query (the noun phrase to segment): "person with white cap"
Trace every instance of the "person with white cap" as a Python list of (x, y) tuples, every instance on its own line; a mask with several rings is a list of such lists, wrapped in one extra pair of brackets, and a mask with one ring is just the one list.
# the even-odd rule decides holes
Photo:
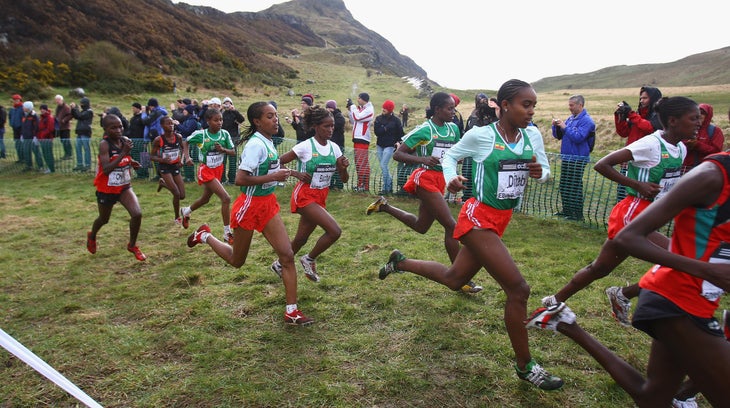
[(23, 108), (24, 116), (22, 120), (21, 133), (21, 144), (23, 152), (24, 161), (26, 166), (23, 171), (29, 171), (33, 169), (32, 156), (35, 155), (36, 159), (36, 164), (39, 171), (42, 169), (43, 165), (42, 157), (40, 152), (38, 138), (37, 138), (39, 123), (39, 119), (34, 110), (34, 105), (32, 101), (25, 101), (23, 104)]
[(60, 139), (64, 151), (64, 155), (60, 160), (70, 160), (72, 157), (72, 148), (70, 138), (71, 121), (73, 118), (69, 105), (64, 102), (64, 97), (59, 94), (54, 97), (56, 105), (55, 116), (55, 120), (58, 125), (58, 136)]
[(237, 110), (236, 110), (230, 97), (225, 97), (222, 106), (222, 115), (223, 121), (222, 128), (228, 131), (234, 144), (234, 150), (236, 150), (236, 155), (234, 156), (226, 157), (224, 165), (228, 171), (224, 171), (221, 182), (232, 185), (235, 185), (235, 176), (237, 169), (237, 156), (238, 158), (237, 146), (240, 139), (240, 133), (239, 126), (245, 122), (244, 116)]
[(369, 158), (369, 146), (371, 138), (370, 125), (374, 118), (374, 108), (370, 100), (369, 93), (363, 92), (358, 95), (356, 104), (351, 105), (349, 114), (353, 127), (353, 139), (355, 164), (357, 175), (357, 184), (354, 191), (365, 192), (369, 191), (369, 179), (370, 175)]

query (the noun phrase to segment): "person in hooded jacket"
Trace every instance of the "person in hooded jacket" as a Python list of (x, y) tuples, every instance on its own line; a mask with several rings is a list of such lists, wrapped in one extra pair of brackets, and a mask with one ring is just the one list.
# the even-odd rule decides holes
[(55, 120), (47, 104), (43, 104), (40, 106), (41, 112), (39, 119), (37, 136), (45, 165), (44, 173), (55, 173), (55, 161), (53, 153), (53, 141), (55, 134)]
[(683, 171), (686, 172), (700, 163), (706, 155), (721, 152), (724, 144), (724, 135), (721, 128), (712, 124), (714, 110), (712, 106), (708, 104), (702, 103), (699, 105), (702, 124), (695, 138), (684, 141), (684, 143), (687, 148), (687, 155), (683, 163)]
[(90, 106), (90, 99), (84, 96), (80, 101), (80, 109), (73, 101), (70, 105), (73, 118), (77, 121), (75, 130), (76, 134), (76, 151), (77, 165), (73, 171), (89, 171), (91, 166), (91, 156), (90, 141), (92, 134), (93, 111)]
[(38, 126), (39, 120), (38, 116), (34, 110), (34, 105), (32, 101), (25, 101), (23, 104), (23, 109), (24, 115), (22, 119), (21, 134), (21, 143), (25, 165), (26, 165), (23, 171), (30, 171), (33, 169), (32, 156), (35, 155), (37, 167), (39, 171), (42, 170), (43, 162), (39, 147), (38, 134)]

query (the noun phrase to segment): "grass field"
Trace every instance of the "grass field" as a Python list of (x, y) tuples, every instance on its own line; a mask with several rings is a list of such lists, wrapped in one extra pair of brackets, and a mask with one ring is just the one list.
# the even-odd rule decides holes
[[(394, 247), (411, 257), (447, 262), (439, 225), (421, 236), (384, 214), (363, 215), (371, 196), (346, 192), (331, 192), (327, 205), (344, 230), (340, 241), (317, 260), (322, 281), (317, 285), (299, 277), (299, 306), (317, 322), (306, 328), (283, 325), (283, 285), (268, 268), (274, 253), (257, 233), (246, 265), (237, 270), (223, 263), (206, 245), (190, 249), (184, 244), (189, 231), (173, 225), (170, 193), (155, 193), (156, 184), (144, 181), (134, 185), (145, 215), (138, 243), (149, 259), (139, 263), (126, 249), (128, 216), (121, 206), (115, 207), (111, 222), (98, 234), (99, 250), (94, 256), (85, 250), (85, 235), (97, 213), (90, 176), (6, 176), (0, 188), (0, 220), (4, 227), (0, 247), (3, 275), (0, 281), (0, 326), (106, 407), (361, 407), (505, 406), (518, 407), (631, 407), (632, 401), (593, 360), (568, 340), (552, 333), (530, 332), (533, 357), (567, 382), (561, 390), (547, 393), (517, 379), (511, 364), (513, 355), (502, 321), (504, 294), (483, 270), (475, 278), (486, 290), (476, 295), (460, 294), (412, 274), (396, 275), (380, 282), (376, 272)], [(527, 309), (539, 306), (539, 298), (552, 293), (595, 256), (605, 236), (602, 231), (577, 227), (574, 223), (532, 219), (517, 213), (503, 238), (533, 290)], [(636, 330), (622, 328), (611, 319), (603, 288), (635, 281), (649, 265), (630, 258), (610, 276), (574, 296), (569, 303), (586, 329), (633, 365), (644, 368), (650, 338)], [(0, 399), (4, 407), (74, 407), (78, 402), (13, 356), (0, 351)], [(222, 233), (218, 204), (214, 201), (193, 214), (191, 228), (206, 221), (217, 235)], [(292, 235), (299, 217), (288, 212), (289, 186), (277, 192), (285, 224)], [(186, 204), (199, 196), (201, 187), (188, 183)], [(417, 200), (395, 199), (398, 206), (415, 212)]]

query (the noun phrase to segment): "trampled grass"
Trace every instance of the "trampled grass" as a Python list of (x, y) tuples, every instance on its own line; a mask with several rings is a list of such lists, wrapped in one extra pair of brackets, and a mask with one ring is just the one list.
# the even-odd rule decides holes
[[(206, 246), (188, 249), (184, 243), (189, 231), (173, 225), (170, 193), (155, 193), (156, 184), (144, 181), (133, 184), (145, 213), (138, 245), (149, 257), (142, 264), (126, 251), (128, 217), (122, 206), (116, 206), (110, 222), (98, 234), (99, 250), (94, 256), (85, 250), (85, 235), (97, 213), (90, 176), (49, 175), (5, 176), (0, 189), (0, 219), (5, 230), (0, 239), (0, 260), (3, 272), (0, 282), (1, 327), (106, 407), (256, 407), (260, 406), (333, 407), (431, 407), (435, 406), (592, 407), (632, 406), (631, 400), (589, 356), (565, 338), (554, 333), (530, 332), (531, 352), (538, 361), (567, 382), (561, 390), (547, 393), (517, 379), (511, 364), (513, 355), (503, 324), (504, 293), (483, 270), (474, 278), (486, 288), (477, 295), (460, 294), (412, 274), (394, 275), (381, 282), (376, 273), (394, 247), (411, 257), (448, 262), (442, 243), (443, 230), (437, 224), (425, 235), (416, 234), (385, 214), (363, 215), (373, 196), (347, 192), (331, 192), (328, 208), (343, 228), (343, 238), (317, 260), (322, 280), (318, 285), (299, 278), (299, 306), (317, 322), (306, 328), (283, 325), (284, 296), (281, 281), (268, 269), (274, 254), (261, 235), (256, 234), (246, 265), (239, 269), (228, 266)], [(528, 309), (539, 307), (539, 299), (564, 285), (575, 271), (593, 259), (605, 237), (603, 231), (552, 220), (533, 219), (517, 213), (503, 238), (532, 288)], [(610, 276), (574, 296), (569, 303), (586, 329), (632, 364), (644, 368), (650, 339), (637, 330), (622, 328), (611, 319), (603, 288), (635, 281), (649, 265), (630, 258)], [(0, 354), (0, 398), (7, 407), (80, 406), (77, 401), (4, 350)], [(210, 223), (216, 236), (223, 233), (216, 199), (193, 214), (191, 229), (203, 222)], [(288, 212), (289, 186), (277, 191), (284, 221), (292, 235), (299, 217)], [(392, 200), (405, 210), (416, 211), (418, 201), (404, 198)], [(186, 204), (199, 196), (201, 187), (188, 183)], [(237, 189), (227, 187), (234, 198)]]

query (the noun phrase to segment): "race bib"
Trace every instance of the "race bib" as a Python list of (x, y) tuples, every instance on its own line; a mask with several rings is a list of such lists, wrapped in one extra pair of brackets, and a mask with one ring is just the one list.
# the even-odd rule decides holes
[(664, 195), (671, 190), (672, 187), (679, 181), (681, 174), (681, 169), (675, 168), (677, 169), (666, 169), (659, 183), (660, 187), (660, 191), (653, 200), (658, 200)]
[(169, 161), (173, 163), (177, 162), (179, 159), (180, 153), (179, 149), (167, 149), (162, 151), (162, 158)]
[(440, 163), (442, 162), (443, 158), (448, 151), (454, 144), (454, 142), (446, 141), (440, 141), (436, 140), (434, 144), (431, 156), (438, 158)]
[[(280, 167), (279, 161), (277, 158), (277, 160), (270, 162), (269, 169), (267, 173), (267, 174), (271, 174), (276, 172), (278, 171)], [(261, 187), (263, 189), (269, 189), (274, 187), (278, 185), (278, 181), (272, 181), (262, 184)]]
[[(722, 242), (709, 258), (709, 263), (713, 263), (730, 264), (730, 243)], [(702, 296), (711, 301), (715, 301), (724, 294), (724, 290), (709, 282), (703, 280), (702, 287)]]
[(218, 167), (222, 165), (224, 160), (224, 154), (220, 152), (208, 152), (206, 158), (206, 166), (210, 168), (214, 168)]
[(111, 187), (117, 187), (126, 185), (130, 184), (131, 180), (131, 175), (129, 166), (115, 168), (109, 175), (107, 185)]
[(330, 184), (331, 179), (333, 175), (336, 170), (336, 166), (329, 164), (318, 164), (316, 168), (312, 175), (312, 179), (310, 183), (310, 187), (314, 189), (322, 189), (328, 187)]
[(497, 199), (516, 199), (522, 197), (526, 186), (529, 174), (528, 161), (518, 160), (503, 160), (499, 162), (497, 193)]

